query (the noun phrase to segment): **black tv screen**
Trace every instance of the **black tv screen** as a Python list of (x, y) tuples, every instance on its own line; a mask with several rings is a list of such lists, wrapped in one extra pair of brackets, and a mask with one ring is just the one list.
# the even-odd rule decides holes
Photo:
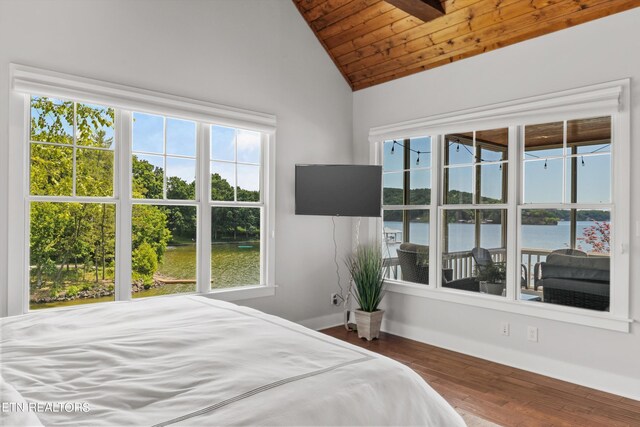
[(381, 213), (381, 195), (382, 167), (367, 165), (296, 165), (295, 198), (295, 214), (300, 215), (360, 216), (365, 217), (379, 217)]

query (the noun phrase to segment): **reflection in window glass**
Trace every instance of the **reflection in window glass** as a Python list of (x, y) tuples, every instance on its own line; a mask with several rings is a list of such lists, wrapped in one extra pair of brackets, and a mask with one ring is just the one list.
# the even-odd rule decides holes
[(137, 298), (171, 294), (175, 294), (196, 291), (197, 264), (196, 246), (197, 232), (197, 208), (193, 206), (134, 205), (132, 211), (132, 297)]
[(211, 211), (212, 228), (211, 268), (212, 288), (223, 288), (261, 284), (261, 266), (260, 262), (261, 238), (261, 208), (213, 207)]
[(116, 225), (115, 204), (46, 202), (30, 202), (30, 309), (40, 309), (114, 300), (115, 268), (115, 245)]

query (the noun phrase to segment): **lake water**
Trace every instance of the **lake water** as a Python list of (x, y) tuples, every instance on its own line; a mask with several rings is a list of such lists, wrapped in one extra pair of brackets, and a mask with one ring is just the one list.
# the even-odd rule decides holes
[[(570, 221), (561, 221), (556, 225), (522, 225), (522, 244), (523, 248), (552, 250), (570, 247)], [(449, 252), (470, 251), (475, 245), (475, 225), (455, 223), (449, 225)], [(498, 224), (481, 224), (481, 247), (488, 248), (498, 248), (502, 246), (501, 240), (502, 226)], [(430, 231), (428, 223), (410, 223), (410, 239), (412, 243), (428, 245), (430, 241)], [(591, 221), (577, 221), (577, 236), (582, 237), (585, 229), (596, 224)], [(386, 221), (384, 225), (385, 229), (402, 230), (402, 222)], [(383, 253), (385, 257), (390, 255), (395, 258), (395, 249), (398, 245), (388, 245), (388, 249), (383, 243)], [(578, 243), (588, 253), (593, 247), (583, 242)]]

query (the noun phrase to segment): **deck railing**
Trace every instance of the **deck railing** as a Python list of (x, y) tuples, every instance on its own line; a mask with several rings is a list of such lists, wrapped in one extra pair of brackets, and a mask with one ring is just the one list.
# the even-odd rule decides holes
[[(448, 269), (452, 270), (452, 280), (475, 276), (475, 262), (473, 257), (471, 251), (457, 251), (443, 254), (443, 269)], [(527, 288), (533, 288), (535, 283), (535, 265), (545, 261), (547, 256), (553, 251), (546, 249), (524, 248), (521, 254), (521, 266), (526, 267), (526, 276), (523, 268), (520, 273), (525, 276), (525, 280)], [(495, 248), (488, 249), (494, 262), (506, 262), (506, 248)], [(390, 268), (387, 274), (388, 278), (399, 278), (397, 266), (399, 266), (397, 258), (388, 258), (385, 262)], [(587, 256), (607, 256), (609, 255), (590, 253)]]

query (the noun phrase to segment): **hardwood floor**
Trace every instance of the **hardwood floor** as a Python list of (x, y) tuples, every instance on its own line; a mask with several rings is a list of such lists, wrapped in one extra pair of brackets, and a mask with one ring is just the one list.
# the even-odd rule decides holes
[(504, 426), (640, 426), (640, 402), (619, 396), (584, 387), (514, 368), (396, 336), (382, 333), (380, 339), (369, 342), (358, 339), (357, 334), (346, 330), (341, 326), (321, 331), (327, 334), (394, 359), (411, 367), (420, 375), (455, 408), (459, 408), (491, 422)]

